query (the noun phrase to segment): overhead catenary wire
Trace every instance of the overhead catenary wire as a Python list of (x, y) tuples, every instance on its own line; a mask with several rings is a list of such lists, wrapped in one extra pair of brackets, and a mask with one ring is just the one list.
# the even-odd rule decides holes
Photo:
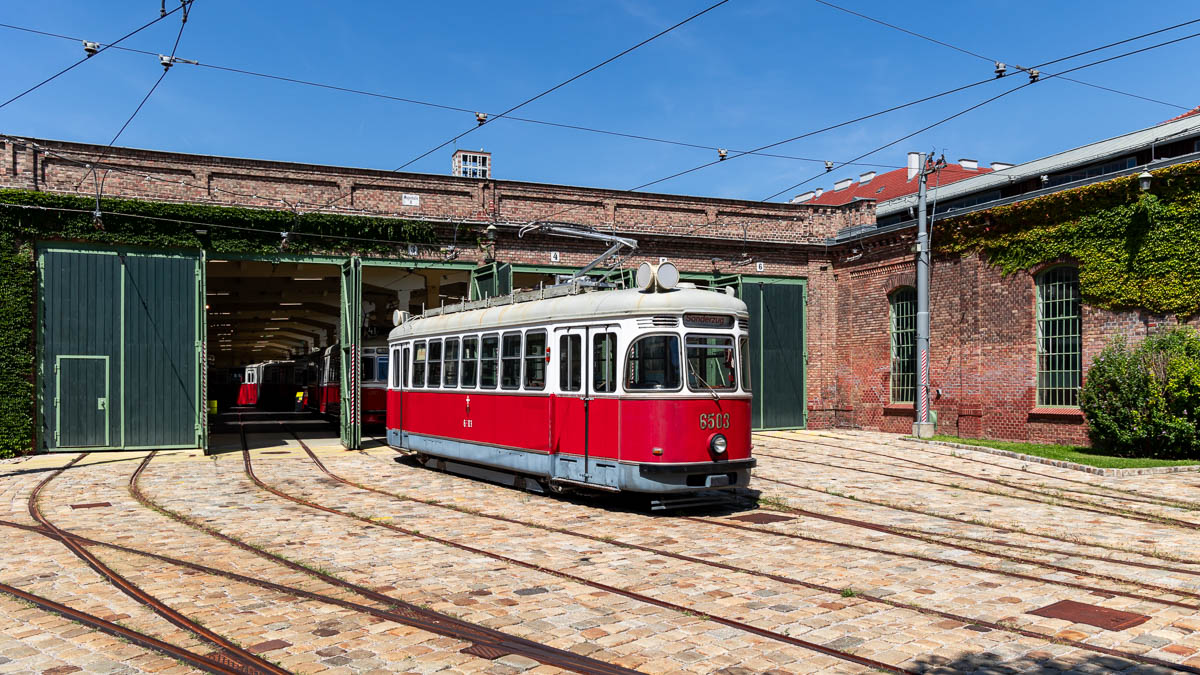
[[(327, 83), (192, 60), (175, 59), (176, 63), (322, 89), (455, 112), (473, 114), (481, 108), (468, 108)], [(717, 146), (586, 126), (510, 115), (504, 115), (501, 119), (583, 132), (718, 152), (721, 148)], [(0, 27), (80, 43), (81, 38), (0, 22)], [(816, 163), (825, 162), (828, 158), (815, 158), (769, 153), (750, 153), (766, 157)], [(118, 50), (157, 58), (159, 55), (151, 51), (115, 45), (108, 46)], [(880, 168), (904, 168), (897, 165), (874, 163), (862, 163), (861, 166)], [(484, 110), (483, 113), (492, 119), (500, 118), (502, 114)], [(737, 149), (727, 149), (732, 152), (742, 152)]]
[(182, 9), (182, 6), (164, 14), (119, 38), (112, 43), (104, 45), (94, 54), (90, 54), (31, 87), (14, 96), (0, 104), (1, 109), (38, 89), (70, 71), (91, 58), (98, 55), (102, 52), (115, 47), (121, 42), (139, 33), (165, 18)]
[[(171, 62), (174, 58), (194, 0), (181, 0), (180, 9), (182, 10), (180, 26), (173, 45), (170, 56), (167, 61), (162, 62), (163, 70), (153, 85), (109, 142), (103, 151), (98, 154), (95, 161), (99, 162), (110, 151), (112, 147), (140, 112), (166, 76), (170, 69)], [(87, 176), (81, 178), (75, 189), (78, 191)], [(163, 16), (167, 16), (164, 11)]]
[[(813, 0), (813, 1), (831, 8), (918, 38), (959, 52), (987, 62), (999, 64), (1002, 60), (993, 58), (903, 27), (896, 25), (825, 0)], [(1065, 77), (1061, 79), (1078, 84), (1183, 110), (1191, 110), (1188, 107), (1076, 79)], [(1200, 19), (1194, 19), (1161, 29), (1135, 38), (1131, 38), (1083, 53), (1074, 56), (1078, 56), (1171, 30), (1199, 22)], [(1058, 61), (1054, 61), (1038, 66), (1050, 65)]]
[[(863, 116), (759, 147), (755, 150), (766, 149), (811, 136), (924, 102), (962, 91), (990, 82), (997, 81), (995, 77), (962, 86)], [(1166, 46), (1197, 37), (1200, 33), (1195, 33), (1126, 52), (1078, 66), (1038, 80), (1043, 81), (1069, 73)], [(1037, 82), (1031, 80), (1020, 86), (991, 98), (966, 110), (946, 118), (935, 124), (850, 160), (842, 166), (858, 160), (944, 122), (948, 121), (1008, 94)], [(631, 192), (721, 163), (721, 161), (711, 161), (626, 190)], [(827, 174), (827, 170), (754, 203), (760, 204)], [(1093, 53), (1106, 47), (1102, 46), (1060, 58), (1048, 63), (1056, 63), (1072, 59), (1078, 55)], [(580, 207), (573, 206), (548, 215), (545, 219), (552, 219)], [(689, 230), (685, 234), (722, 223), (713, 222), (704, 224)], [(1111, 44), (1123, 44), (1139, 38), (1134, 36)], [(746, 211), (751, 206), (744, 206), (734, 210)], [(734, 159), (745, 155), (741, 153), (728, 157)], [(1161, 29), (1146, 35), (1161, 33)]]
[[(729, 0), (719, 0), (719, 1), (661, 31), (585, 70), (513, 106), (496, 116), (482, 119), (475, 125), (398, 166), (391, 172), (398, 172), (438, 150), (457, 141), (478, 129), (519, 109), (619, 59), (624, 56), (729, 2)], [(346, 198), (350, 194), (344, 194), (329, 202), (326, 207)]]

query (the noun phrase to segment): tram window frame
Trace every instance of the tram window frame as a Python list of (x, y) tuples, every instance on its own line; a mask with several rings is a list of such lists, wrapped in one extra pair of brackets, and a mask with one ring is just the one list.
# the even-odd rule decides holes
[(447, 388), (457, 388), (459, 375), (460, 341), (458, 337), (444, 339), (443, 354), (443, 386)]
[(412, 377), (411, 388), (424, 388), (426, 373), (427, 345), (425, 340), (413, 342), (412, 359)]
[(376, 357), (376, 374), (375, 381), (386, 383), (388, 380), (390, 358), (388, 353), (384, 350), (380, 349)]
[(751, 366), (749, 356), (749, 337), (743, 335), (738, 338), (738, 347), (739, 351), (738, 355), (741, 373), (741, 387), (744, 392), (752, 392)]
[(402, 352), (400, 347), (391, 348), (390, 361), (390, 373), (389, 388), (398, 389), (402, 387), (401, 370), (401, 366)]
[[(478, 382), (479, 374), (480, 340), (479, 336), (466, 336), (461, 339), (460, 372), (460, 379), (462, 388), (475, 388)], [(468, 357), (468, 345), (471, 345), (472, 356)]]
[(616, 332), (608, 331), (593, 335), (591, 355), (592, 363), (592, 380), (591, 392), (596, 393), (612, 394), (616, 393), (619, 379), (618, 360), (618, 338)]
[[(624, 390), (628, 392), (676, 392), (681, 391), (683, 386), (682, 365), (680, 358), (681, 339), (677, 333), (653, 333), (641, 335), (631, 341), (625, 352), (625, 365), (623, 381)], [(634, 350), (642, 343), (654, 339), (665, 339), (673, 343), (673, 350), (664, 351), (663, 360), (669, 365), (672, 351), (675, 359), (674, 365), (675, 387), (668, 386), (670, 372), (668, 368), (663, 368), (664, 380), (661, 385), (644, 386), (634, 386), (632, 382), (634, 355)], [(639, 355), (638, 362), (643, 359)]]
[(360, 383), (365, 382), (373, 381), (376, 368), (376, 358), (374, 354), (364, 354), (360, 356)]
[[(522, 381), (522, 363), (524, 359), (523, 342), (523, 333), (517, 332), (502, 333), (500, 344), (500, 365), (499, 382), (501, 390), (520, 390)], [(510, 373), (510, 369), (515, 362), (516, 373)], [(515, 350), (508, 349), (515, 344)], [(511, 374), (511, 381), (507, 378)], [(506, 385), (506, 381), (512, 383)]]
[[(684, 342), (685, 357), (687, 369), (685, 378), (690, 391), (697, 392), (733, 392), (738, 390), (738, 378), (734, 337), (730, 335), (689, 333), (685, 335)], [(733, 376), (732, 384), (726, 379), (720, 386), (716, 386), (709, 378), (709, 371), (706, 366), (701, 372), (693, 368), (691, 351), (700, 349), (709, 350), (715, 349), (728, 352), (728, 374)], [(726, 341), (727, 345), (715, 344), (693, 344), (692, 340), (719, 340)], [(696, 383), (692, 382), (693, 375), (697, 378)]]
[[(493, 390), (499, 387), (500, 339), (499, 334), (482, 335), (480, 353), (480, 371), (479, 388)], [(492, 356), (488, 356), (489, 344), (492, 350)]]
[[(522, 388), (531, 391), (538, 391), (545, 390), (547, 384), (548, 366), (547, 362), (548, 348), (548, 335), (545, 329), (526, 331), (522, 351), (524, 360), (522, 383)], [(540, 338), (540, 345), (534, 353), (533, 345), (537, 344), (536, 338)], [(540, 370), (540, 381), (534, 379)]]
[(442, 357), (443, 351), (441, 339), (428, 340), (427, 375), (426, 388), (440, 388), (441, 384), (442, 366)]
[(560, 336), (558, 352), (559, 368), (559, 390), (566, 392), (578, 392), (582, 390), (582, 358), (583, 354), (582, 335), (578, 334), (565, 334)]

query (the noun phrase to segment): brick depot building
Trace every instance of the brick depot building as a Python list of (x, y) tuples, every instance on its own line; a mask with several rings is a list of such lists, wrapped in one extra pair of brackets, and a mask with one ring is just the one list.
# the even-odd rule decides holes
[[(702, 285), (736, 284), (751, 309), (762, 355), (755, 388), (757, 428), (849, 427), (911, 432), (914, 386), (909, 302), (915, 275), (913, 222), (877, 225), (875, 200), (859, 197), (846, 203), (769, 203), (552, 185), (482, 178), (403, 173), (117, 148), (29, 138), (0, 137), (0, 210), (32, 192), (95, 198), (101, 177), (103, 198), (410, 219), (435, 224), (440, 247), (398, 248), (394, 262), (377, 253), (363, 254), (363, 262), (393, 263), (409, 275), (401, 300), (389, 299), (385, 306), (419, 309), (467, 295), (466, 284), (490, 259), (511, 264), (512, 287), (534, 287), (588, 263), (604, 249), (599, 243), (537, 234), (517, 237), (520, 227), (539, 219), (575, 223), (638, 239), (639, 249), (621, 264), (625, 269), (666, 258), (678, 265), (687, 280)], [(1061, 351), (1066, 343), (1039, 342), (1039, 288), (1046, 269), (1069, 267), (1071, 261), (1008, 275), (973, 253), (936, 256), (932, 271), (931, 399), (941, 433), (1006, 439), (1086, 443), (1086, 425), (1072, 399), (1041, 400), (1039, 344)], [(1135, 310), (1109, 312), (1078, 303), (1078, 277), (1056, 273), (1067, 297), (1064, 317), (1074, 311), (1078, 330), (1065, 362), (1077, 375), (1055, 385), (1077, 386), (1091, 360), (1114, 333), (1140, 335), (1166, 319)], [(272, 267), (309, 264), (282, 252), (254, 259)], [(477, 244), (478, 233), (491, 224), (498, 228), (493, 251)], [(323, 334), (305, 348), (321, 347), (332, 338)], [(102, 155), (96, 173), (87, 167)]]

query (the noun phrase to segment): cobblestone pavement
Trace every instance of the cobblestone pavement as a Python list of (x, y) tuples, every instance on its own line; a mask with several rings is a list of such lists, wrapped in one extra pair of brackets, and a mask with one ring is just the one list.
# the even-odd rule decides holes
[[(237, 435), (213, 436), (214, 457), (162, 452), (148, 463), (137, 484), (158, 511), (137, 502), (129, 487), (144, 453), (93, 454), (49, 482), (38, 500), (47, 519), (71, 533), (321, 595), (318, 600), (100, 545), (88, 549), (132, 582), (211, 630), (295, 672), (558, 672), (555, 668), (512, 653), (494, 660), (460, 651), (471, 644), (336, 604), (333, 599), (386, 611), (390, 607), (333, 583), (340, 579), (475, 624), (643, 672), (746, 673), (870, 672), (871, 668), (809, 648), (813, 644), (918, 672), (1200, 672), (1200, 472), (1110, 478), (966, 450), (918, 444), (890, 435), (850, 431), (774, 432), (755, 435), (759, 467), (736, 507), (653, 515), (631, 500), (606, 497), (548, 497), (417, 467), (372, 438), (363, 452), (345, 452), (327, 429), (298, 425), (293, 428), (340, 482), (322, 472), (292, 435), (282, 428), (249, 434), (254, 474), (269, 487), (336, 511), (330, 513), (271, 494), (247, 478)], [(57, 541), (36, 532), (1, 526), (0, 581), (204, 654), (213, 648), (120, 592)], [(189, 667), (0, 594), (0, 672), (185, 672)], [(56, 454), (0, 465), (0, 520), (32, 526), (27, 504), (33, 487), (72, 458)], [(1063, 600), (1132, 613), (1137, 620), (1108, 628), (1030, 613)], [(213, 531), (311, 568), (311, 573), (221, 540)], [(746, 515), (772, 516), (758, 523), (740, 519)]]

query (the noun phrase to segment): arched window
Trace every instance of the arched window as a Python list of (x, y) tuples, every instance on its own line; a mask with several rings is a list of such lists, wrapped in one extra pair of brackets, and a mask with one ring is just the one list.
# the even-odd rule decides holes
[(1081, 329), (1081, 308), (1078, 269), (1068, 266), (1058, 266), (1045, 271), (1038, 275), (1036, 282), (1036, 310), (1038, 366), (1037, 381), (1037, 405), (1044, 407), (1077, 407), (1079, 388), (1082, 380)]
[(916, 317), (916, 290), (912, 287), (902, 287), (889, 295), (890, 313), (890, 358), (891, 364), (890, 387), (890, 403), (914, 403), (916, 399), (916, 385), (917, 365), (915, 341)]

